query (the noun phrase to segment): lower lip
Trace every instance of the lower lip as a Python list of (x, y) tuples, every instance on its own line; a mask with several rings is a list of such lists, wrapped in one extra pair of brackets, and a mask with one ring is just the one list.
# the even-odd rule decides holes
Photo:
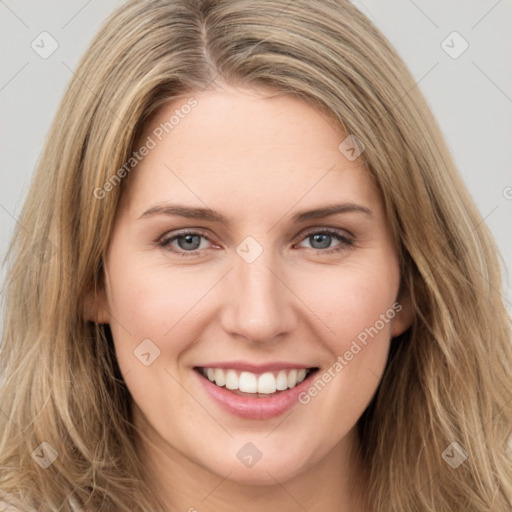
[(230, 413), (243, 418), (252, 419), (266, 419), (279, 416), (291, 408), (298, 403), (298, 395), (309, 387), (311, 374), (302, 382), (295, 387), (269, 397), (264, 397), (260, 398), (256, 397), (240, 396), (224, 388), (219, 387), (201, 375), (198, 371), (194, 370), (194, 372), (208, 394), (221, 408)]

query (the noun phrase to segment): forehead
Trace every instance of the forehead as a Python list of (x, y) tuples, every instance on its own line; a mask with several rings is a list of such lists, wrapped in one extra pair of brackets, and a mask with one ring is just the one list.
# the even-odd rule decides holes
[(192, 93), (173, 100), (160, 108), (148, 122), (136, 148), (145, 144), (152, 146), (133, 172), (124, 202), (128, 203), (134, 215), (143, 207), (154, 201), (175, 200), (196, 204), (202, 202), (218, 209), (224, 204), (249, 208), (291, 207), (299, 201), (340, 200), (376, 202), (377, 197), (362, 158), (351, 161), (338, 147), (347, 136), (323, 113), (308, 103), (292, 95), (278, 94), (268, 89), (240, 89), (228, 88), (224, 90)]

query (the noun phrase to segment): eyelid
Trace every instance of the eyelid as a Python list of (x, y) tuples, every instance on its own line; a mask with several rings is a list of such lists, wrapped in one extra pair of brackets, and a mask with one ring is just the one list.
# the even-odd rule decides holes
[[(294, 244), (301, 242), (313, 234), (326, 233), (332, 236), (341, 238), (339, 246), (345, 244), (345, 249), (355, 243), (356, 237), (351, 233), (345, 229), (326, 226), (311, 226), (301, 231), (294, 239)], [(169, 246), (171, 242), (180, 237), (188, 234), (199, 235), (203, 237), (212, 243), (214, 243), (208, 235), (208, 230), (201, 228), (184, 228), (167, 232), (161, 236), (156, 241), (157, 244), (165, 249)], [(166, 249), (173, 254), (196, 256), (207, 249), (197, 249), (193, 251), (188, 251), (172, 249)], [(343, 248), (337, 249), (338, 245), (328, 249), (319, 249), (309, 248), (325, 255), (332, 253), (341, 252)]]
[[(311, 233), (315, 233), (321, 231), (331, 231), (335, 232), (339, 234), (346, 233), (348, 238), (356, 238), (351, 232), (346, 229), (327, 226), (318, 225), (316, 226), (311, 226), (301, 231), (294, 239), (296, 240), (297, 238), (304, 237)], [(157, 242), (166, 239), (172, 238), (180, 235), (193, 234), (200, 234), (209, 239), (211, 238), (208, 235), (208, 230), (201, 228), (195, 228), (185, 228), (169, 231), (160, 236), (157, 240)]]
[(355, 240), (356, 236), (346, 229), (333, 227), (329, 226), (313, 226), (304, 229), (297, 237), (304, 237), (310, 234), (325, 231), (336, 233), (352, 240)]
[[(207, 231), (201, 228), (182, 228), (184, 229), (173, 230), (165, 233), (156, 240), (156, 244), (163, 244), (169, 242), (173, 239), (190, 234), (196, 235), (200, 235), (207, 239), (213, 243), (210, 236), (208, 236)], [(188, 252), (193, 253), (193, 250)]]

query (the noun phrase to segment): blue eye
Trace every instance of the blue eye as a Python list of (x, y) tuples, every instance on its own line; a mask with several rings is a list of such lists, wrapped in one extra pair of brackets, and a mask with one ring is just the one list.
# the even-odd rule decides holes
[[(175, 254), (182, 256), (199, 256), (201, 251), (206, 248), (201, 248), (201, 239), (209, 240), (209, 238), (202, 233), (197, 231), (188, 230), (169, 236), (164, 236), (156, 243), (160, 246)], [(313, 244), (318, 244), (317, 247), (310, 248), (324, 254), (328, 254), (342, 251), (347, 249), (355, 243), (351, 238), (342, 232), (330, 229), (325, 229), (308, 232), (310, 233), (302, 236), (301, 240), (311, 239)], [(333, 239), (338, 240), (340, 243), (332, 248), (330, 248)], [(177, 246), (173, 244), (176, 242)]]
[[(169, 237), (165, 237), (158, 242), (159, 246), (166, 248), (172, 252), (184, 256), (195, 256), (200, 251), (198, 250), (200, 246), (201, 238), (209, 239), (201, 233), (193, 231), (185, 231)], [(178, 251), (170, 244), (175, 241), (178, 241)]]
[[(338, 252), (346, 249), (354, 243), (353, 240), (346, 235), (336, 230), (326, 229), (319, 231), (313, 231), (306, 235), (304, 239), (309, 239), (315, 241), (311, 243), (318, 243), (320, 247), (310, 247), (320, 252), (330, 254), (328, 253)], [(333, 238), (341, 242), (333, 248), (329, 248), (329, 250), (325, 250), (330, 244)]]

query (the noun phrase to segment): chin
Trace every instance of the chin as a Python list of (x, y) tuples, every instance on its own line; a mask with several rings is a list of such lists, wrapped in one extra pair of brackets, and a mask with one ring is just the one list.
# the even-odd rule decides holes
[(303, 455), (298, 454), (294, 457), (290, 452), (290, 447), (285, 448), (288, 453), (284, 452), (283, 445), (281, 448), (273, 451), (266, 450), (259, 460), (243, 462), (243, 454), (239, 457), (233, 457), (232, 462), (227, 460), (225, 454), (218, 465), (211, 466), (211, 458), (208, 462), (208, 468), (223, 477), (227, 477), (230, 481), (253, 486), (260, 486), (275, 485), (276, 481), (280, 483), (285, 482), (293, 478), (307, 469), (312, 463), (306, 461)]

